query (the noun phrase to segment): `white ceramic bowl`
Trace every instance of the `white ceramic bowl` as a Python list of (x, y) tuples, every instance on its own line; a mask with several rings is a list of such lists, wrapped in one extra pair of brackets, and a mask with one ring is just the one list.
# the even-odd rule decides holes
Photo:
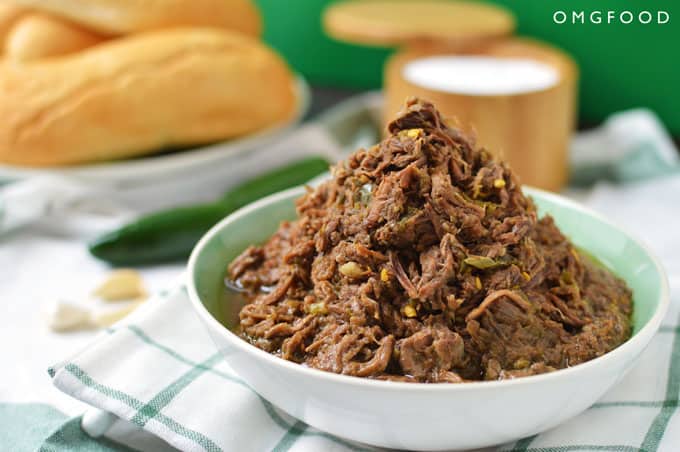
[(556, 372), (512, 380), (458, 384), (422, 384), (379, 381), (327, 373), (277, 358), (243, 341), (216, 319), (221, 311), (223, 279), (228, 263), (249, 244), (262, 242), (275, 230), (281, 220), (295, 218), (293, 200), (302, 195), (302, 189), (294, 189), (265, 198), (231, 215), (212, 229), (197, 245), (189, 261), (189, 293), (194, 308), (231, 367), (263, 397), (291, 415), (318, 429), (340, 437), (382, 447), (419, 450), (467, 449), (502, 444), (552, 428), (583, 411), (596, 401), (630, 369), (659, 327), (669, 302), (667, 281), (661, 266), (644, 246), (596, 214), (564, 198), (533, 189), (524, 190), (535, 199), (540, 211), (551, 213), (563, 231), (577, 245), (591, 252), (628, 282), (634, 293), (634, 334), (626, 343), (597, 359)]

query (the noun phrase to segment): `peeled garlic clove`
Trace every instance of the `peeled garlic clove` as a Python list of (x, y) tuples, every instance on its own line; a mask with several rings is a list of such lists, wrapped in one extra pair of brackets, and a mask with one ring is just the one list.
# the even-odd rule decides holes
[(128, 269), (123, 269), (112, 272), (107, 278), (92, 294), (106, 301), (117, 301), (141, 298), (146, 296), (146, 292), (144, 288), (143, 281), (139, 273), (134, 270)]
[(133, 302), (119, 309), (112, 311), (108, 311), (97, 313), (92, 316), (92, 323), (99, 327), (108, 327), (121, 320), (134, 311), (144, 302), (142, 301), (136, 301), (138, 302)]
[(92, 326), (91, 315), (89, 310), (74, 304), (62, 300), (58, 300), (53, 303), (51, 303), (46, 311), (47, 321), (49, 328), (56, 332), (71, 331), (90, 328)]

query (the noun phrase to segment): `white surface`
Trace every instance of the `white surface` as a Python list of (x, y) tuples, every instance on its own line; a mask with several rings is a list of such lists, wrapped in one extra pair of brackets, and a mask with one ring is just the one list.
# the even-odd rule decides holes
[[(84, 331), (60, 334), (51, 332), (41, 311), (44, 306), (56, 298), (84, 300), (110, 270), (89, 256), (81, 240), (47, 232), (36, 226), (11, 235), (0, 237), (0, 302), (4, 305), (0, 322), (0, 354), (8, 365), (2, 366), (5, 373), (0, 389), (0, 402), (37, 402), (51, 404), (70, 415), (81, 414), (85, 406), (52, 387), (46, 368), (55, 361), (73, 354), (94, 338), (96, 331)], [(182, 270), (182, 266), (166, 266), (143, 271), (149, 290), (157, 291), (171, 284)]]
[(530, 59), (489, 57), (479, 56), (452, 56), (440, 55), (413, 60), (404, 66), (403, 73), (404, 78), (413, 84), (432, 90), (459, 94), (480, 96), (501, 95), (514, 95), (545, 90), (555, 85), (559, 79), (559, 74), (555, 68), (546, 64)]

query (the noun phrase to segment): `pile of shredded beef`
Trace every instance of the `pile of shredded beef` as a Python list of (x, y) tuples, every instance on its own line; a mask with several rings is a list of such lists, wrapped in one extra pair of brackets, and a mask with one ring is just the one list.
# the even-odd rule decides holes
[(431, 103), (411, 99), (402, 113), (388, 126), (389, 137), (369, 149), (361, 149), (332, 169), (332, 178), (297, 201), (299, 220), (284, 224), (266, 244), (249, 248), (229, 266), (229, 277), (247, 290), (248, 303), (240, 312), (240, 335), (255, 346), (285, 359), (330, 372), (381, 379), (424, 382), (452, 382), (505, 379), (547, 372), (593, 359), (620, 345), (630, 336), (631, 293), (624, 283), (580, 252), (561, 234), (549, 215), (539, 220), (533, 202), (522, 194), (518, 181), (508, 166), (446, 124)]

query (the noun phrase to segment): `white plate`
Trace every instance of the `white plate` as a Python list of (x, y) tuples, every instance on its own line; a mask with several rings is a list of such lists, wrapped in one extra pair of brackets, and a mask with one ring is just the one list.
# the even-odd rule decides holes
[(140, 185), (172, 178), (183, 175), (195, 174), (197, 170), (207, 168), (270, 142), (282, 136), (302, 120), (309, 107), (310, 101), (310, 93), (308, 85), (302, 77), (298, 75), (296, 85), (298, 105), (294, 116), (288, 121), (249, 135), (223, 142), (195, 148), (131, 159), (65, 167), (47, 168), (37, 168), (0, 164), (0, 182), (6, 182), (42, 175), (65, 176), (85, 182), (95, 182), (99, 185), (120, 186)]

